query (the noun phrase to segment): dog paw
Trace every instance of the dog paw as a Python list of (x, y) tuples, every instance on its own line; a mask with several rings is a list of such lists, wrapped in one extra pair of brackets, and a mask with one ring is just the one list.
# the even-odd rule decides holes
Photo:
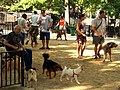
[(80, 84), (80, 82), (77, 82), (77, 84)]

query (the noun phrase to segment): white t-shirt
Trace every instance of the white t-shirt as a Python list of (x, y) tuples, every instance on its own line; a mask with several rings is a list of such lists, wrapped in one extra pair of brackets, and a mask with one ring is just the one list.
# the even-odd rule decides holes
[[(96, 27), (97, 29), (98, 25), (99, 27), (97, 30), (100, 34), (101, 35), (103, 36), (105, 31), (106, 25), (105, 19), (104, 18), (101, 20), (98, 16), (97, 18), (95, 18), (92, 22), (92, 27)], [(96, 35), (98, 34), (94, 33), (95, 36), (98, 36)], [(100, 27), (99, 25), (101, 23)], [(100, 22), (102, 21), (102, 23)]]
[(41, 16), (40, 19), (40, 23), (41, 21), (40, 26), (40, 30), (43, 32), (48, 32), (48, 30), (47, 30), (49, 27), (49, 23), (53, 21), (53, 19), (48, 15), (44, 16)]
[(34, 14), (30, 17), (32, 24), (32, 26), (40, 26), (38, 25), (39, 15), (35, 14)]

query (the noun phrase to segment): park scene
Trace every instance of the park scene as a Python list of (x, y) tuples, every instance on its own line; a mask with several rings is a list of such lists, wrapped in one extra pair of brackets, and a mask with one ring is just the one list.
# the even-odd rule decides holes
[[(120, 58), (119, 54), (120, 50), (120, 7), (119, 9), (120, 1), (118, 0), (112, 0), (114, 1), (106, 0), (45, 0), (2, 0), (0, 3), (0, 65), (0, 90), (73, 90), (71, 89), (78, 90), (120, 90), (120, 74), (119, 76), (120, 68)], [(42, 73), (44, 69), (44, 74)], [(68, 80), (67, 75), (69, 78)]]

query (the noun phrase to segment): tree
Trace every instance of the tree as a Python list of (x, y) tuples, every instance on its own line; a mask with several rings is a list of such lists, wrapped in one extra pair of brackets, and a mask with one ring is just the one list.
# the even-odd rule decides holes
[(1, 6), (10, 6), (14, 4), (19, 2), (21, 0), (1, 0), (0, 3)]

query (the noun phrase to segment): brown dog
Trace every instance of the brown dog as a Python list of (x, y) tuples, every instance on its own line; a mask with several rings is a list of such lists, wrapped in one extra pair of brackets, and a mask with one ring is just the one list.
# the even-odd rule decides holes
[(44, 70), (47, 69), (46, 73), (47, 77), (48, 75), (51, 80), (51, 72), (54, 72), (54, 78), (56, 75), (56, 71), (60, 71), (58, 70), (62, 71), (63, 70), (60, 64), (57, 63), (53, 61), (48, 59), (49, 58), (49, 54), (47, 53), (43, 53), (44, 61), (42, 68), (43, 68), (43, 73), (44, 75)]
[(107, 60), (107, 52), (109, 54), (109, 58), (112, 63), (111, 56), (111, 48), (117, 47), (118, 45), (117, 44), (113, 42), (110, 42), (106, 44), (103, 46), (104, 53), (104, 57), (103, 61), (104, 63), (106, 58)]

